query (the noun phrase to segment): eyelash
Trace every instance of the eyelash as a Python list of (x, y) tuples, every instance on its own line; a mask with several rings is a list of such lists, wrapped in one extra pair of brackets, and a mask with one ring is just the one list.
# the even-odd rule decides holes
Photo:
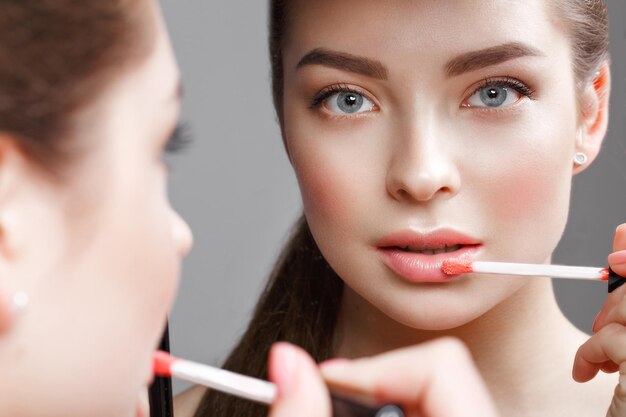
[(488, 78), (480, 82), (480, 84), (466, 97), (471, 97), (482, 89), (488, 87), (493, 87), (510, 88), (527, 97), (531, 100), (535, 98), (535, 91), (519, 80), (509, 76), (501, 78)]
[(180, 153), (184, 150), (191, 144), (192, 140), (188, 124), (184, 123), (179, 123), (171, 134), (165, 146), (165, 153), (170, 154), (176, 154)]
[(368, 96), (359, 90), (351, 87), (345, 84), (334, 84), (323, 89), (317, 93), (315, 95), (311, 100), (309, 107), (311, 109), (316, 109), (320, 107), (325, 100), (334, 94), (347, 92), (348, 93), (353, 93), (365, 96)]
[[(510, 88), (516, 91), (522, 95), (532, 100), (535, 100), (535, 90), (531, 88), (524, 83), (517, 79), (509, 76), (501, 78), (488, 78), (481, 81), (479, 85), (472, 90), (471, 94), (467, 95), (465, 100), (475, 94), (482, 89), (491, 86), (507, 88)], [(367, 96), (363, 92), (348, 85), (344, 84), (334, 84), (323, 89), (317, 93), (315, 95), (311, 100), (309, 107), (311, 109), (316, 109), (320, 107), (326, 99), (333, 95), (333, 94), (345, 92), (358, 94)], [(493, 109), (497, 112), (502, 110)]]

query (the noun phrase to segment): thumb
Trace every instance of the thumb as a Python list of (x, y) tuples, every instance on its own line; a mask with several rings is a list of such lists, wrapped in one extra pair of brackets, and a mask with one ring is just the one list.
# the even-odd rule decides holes
[(269, 362), (269, 379), (276, 384), (278, 389), (278, 395), (271, 407), (270, 417), (292, 417), (296, 415), (304, 417), (326, 417), (331, 415), (328, 391), (314, 362), (303, 350), (287, 343), (277, 343), (271, 348)]

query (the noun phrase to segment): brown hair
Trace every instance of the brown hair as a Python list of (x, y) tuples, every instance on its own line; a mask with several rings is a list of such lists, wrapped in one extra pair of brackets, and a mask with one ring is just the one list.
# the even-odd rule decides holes
[(79, 109), (99, 94), (110, 78), (122, 69), (146, 55), (150, 45), (147, 25), (145, 1), (123, 0), (0, 0), (0, 131), (16, 139), (18, 147), (49, 169), (55, 168), (70, 154), (69, 145), (72, 141), (73, 117)]
[[(267, 356), (272, 343), (283, 340), (302, 346), (318, 363), (333, 356), (333, 340), (343, 287), (343, 282), (326, 262), (313, 239), (304, 216), (295, 225), (293, 237), (288, 241), (273, 271), (245, 333), (225, 362), (224, 368), (260, 378), (266, 378)], [(552, 0), (561, 22), (565, 22), (573, 49), (573, 65), (578, 85), (584, 85), (591, 80), (602, 63), (608, 60), (608, 23), (606, 7), (603, 0)], [(288, 25), (289, 0), (269, 0), (269, 42), (274, 104), (282, 127), (283, 80), (282, 49)], [(194, 417), (257, 417), (264, 411), (261, 406), (213, 391), (207, 391)]]

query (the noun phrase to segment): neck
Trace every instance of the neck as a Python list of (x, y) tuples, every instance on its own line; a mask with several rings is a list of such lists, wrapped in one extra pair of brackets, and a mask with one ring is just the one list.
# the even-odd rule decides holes
[(420, 343), (444, 336), (458, 337), (468, 346), (480, 371), (501, 411), (514, 407), (523, 407), (530, 398), (539, 399), (542, 392), (550, 392), (550, 385), (570, 378), (571, 367), (576, 348), (584, 339), (585, 335), (574, 327), (562, 314), (556, 302), (550, 278), (532, 278), (510, 297), (478, 318), (459, 327), (440, 331), (428, 331), (407, 327), (390, 318), (356, 294), (346, 286), (337, 328), (336, 349), (337, 356), (350, 357), (370, 356), (390, 350)]

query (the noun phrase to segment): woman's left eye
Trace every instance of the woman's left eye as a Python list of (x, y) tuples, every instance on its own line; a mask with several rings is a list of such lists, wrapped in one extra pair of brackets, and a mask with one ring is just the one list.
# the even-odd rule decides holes
[(531, 97), (532, 91), (527, 87), (518, 81), (513, 81), (501, 80), (503, 81), (486, 82), (473, 93), (463, 104), (466, 107), (473, 107), (490, 109), (496, 109), (510, 106), (518, 102), (524, 97)]
[(311, 108), (317, 108), (322, 106), (328, 111), (337, 115), (354, 115), (367, 112), (374, 110), (375, 106), (373, 102), (364, 95), (347, 86), (337, 85), (339, 86), (332, 86), (322, 91), (315, 96), (311, 103)]
[(344, 91), (333, 94), (327, 98), (325, 103), (328, 109), (334, 113), (353, 114), (360, 113), (372, 110), (374, 106), (372, 102), (362, 95), (358, 93), (349, 91)]

